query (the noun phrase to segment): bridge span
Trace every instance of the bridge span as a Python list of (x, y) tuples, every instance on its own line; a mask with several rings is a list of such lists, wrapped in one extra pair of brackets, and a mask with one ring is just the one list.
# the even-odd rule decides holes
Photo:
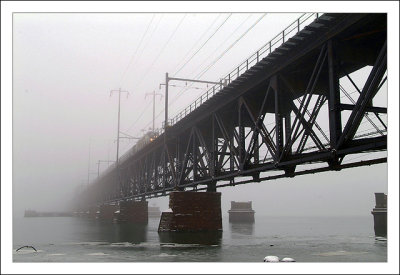
[[(386, 157), (381, 154), (372, 155), (368, 160), (344, 163), (345, 156), (367, 152), (378, 153), (387, 150), (386, 106), (376, 106), (374, 97), (382, 91), (386, 94), (387, 70), (387, 14), (347, 14), (305, 14), (241, 64), (223, 79), (227, 85), (214, 86), (187, 108), (164, 124), (164, 131), (157, 136), (152, 137), (150, 142), (123, 156), (84, 191), (81, 196), (81, 203), (88, 205), (116, 203), (122, 201), (137, 200), (168, 195), (174, 191), (203, 190), (214, 192), (220, 187), (332, 170), (339, 170), (347, 168), (386, 162)], [(362, 124), (372, 125), (374, 130), (367, 132), (360, 131)], [(362, 77), (356, 75), (361, 71)]]

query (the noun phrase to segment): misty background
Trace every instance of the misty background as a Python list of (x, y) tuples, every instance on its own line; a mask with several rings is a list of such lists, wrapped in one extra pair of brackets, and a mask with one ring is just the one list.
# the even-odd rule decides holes
[[(98, 160), (116, 160), (117, 113), (118, 94), (110, 95), (110, 90), (121, 89), (129, 92), (129, 96), (121, 95), (121, 131), (138, 138), (152, 126), (152, 98), (145, 94), (155, 91), (164, 95), (164, 87), (158, 85), (164, 83), (166, 71), (172, 76), (217, 81), (229, 72), (301, 15), (300, 13), (187, 13), (13, 13), (13, 216), (22, 216), (25, 209), (32, 209), (40, 211), (57, 211), (68, 210), (74, 194), (80, 188), (88, 184), (88, 169), (90, 182), (97, 178)], [(230, 201), (252, 201), (256, 215), (286, 216), (357, 215), (369, 215), (375, 204), (374, 192), (387, 192), (387, 163), (372, 166), (336, 171), (217, 189), (222, 193), (222, 210), (224, 216), (230, 207)], [(208, 89), (206, 85), (194, 84), (191, 89), (185, 89), (185, 83), (177, 82), (172, 84), (181, 87), (170, 87), (169, 115), (170, 119)], [(156, 97), (156, 128), (160, 128), (163, 117), (164, 97)], [(168, 208), (168, 197), (149, 200), (149, 206), (156, 205), (163, 210)], [(120, 139), (120, 156), (136, 142)], [(387, 105), (387, 96), (383, 93), (378, 100)], [(100, 172), (107, 168), (107, 164), (100, 163)]]

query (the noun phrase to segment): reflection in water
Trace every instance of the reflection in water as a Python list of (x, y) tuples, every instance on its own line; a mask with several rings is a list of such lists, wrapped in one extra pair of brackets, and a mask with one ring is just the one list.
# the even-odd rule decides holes
[(147, 225), (135, 224), (117, 224), (117, 239), (121, 242), (128, 242), (138, 244), (136, 243), (146, 242), (147, 240)]
[(201, 232), (158, 232), (160, 243), (166, 243), (187, 244), (213, 245), (220, 245), (222, 237), (222, 231), (205, 231)]
[(254, 233), (254, 223), (230, 223), (230, 231), (233, 233), (245, 235), (253, 235)]
[(126, 223), (122, 224), (106, 223), (102, 223), (98, 222), (96, 227), (97, 239), (113, 243), (122, 242), (128, 242), (137, 244), (143, 242), (147, 242), (147, 225), (139, 224), (132, 224)]

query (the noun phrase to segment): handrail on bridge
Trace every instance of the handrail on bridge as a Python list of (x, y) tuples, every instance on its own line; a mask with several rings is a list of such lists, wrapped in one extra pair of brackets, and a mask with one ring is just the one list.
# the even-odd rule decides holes
[[(229, 85), (232, 81), (236, 79), (241, 75), (248, 70), (262, 59), (269, 55), (274, 50), (281, 45), (290, 38), (298, 33), (307, 25), (313, 22), (314, 18), (318, 18), (320, 13), (304, 13), (292, 23), (281, 32), (273, 38), (256, 52), (244, 61), (222, 79), (224, 81)], [(191, 104), (168, 121), (168, 127), (172, 126), (175, 124), (202, 104), (217, 93), (222, 90), (224, 86), (221, 84), (215, 84), (208, 90), (198, 98)], [(165, 123), (163, 122), (162, 131), (165, 131)]]

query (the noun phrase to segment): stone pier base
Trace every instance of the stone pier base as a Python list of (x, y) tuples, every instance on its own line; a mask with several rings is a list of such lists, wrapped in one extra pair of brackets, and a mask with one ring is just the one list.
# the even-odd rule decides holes
[(120, 202), (119, 210), (119, 214), (116, 218), (117, 223), (127, 223), (148, 224), (148, 202), (146, 201), (128, 201), (124, 202)]
[(105, 205), (101, 205), (99, 208), (99, 214), (98, 216), (99, 220), (106, 221), (112, 221), (114, 217), (114, 212), (118, 210), (118, 205), (114, 205), (106, 204)]
[(180, 192), (178, 191), (170, 193), (169, 204), (169, 211), (162, 213), (158, 230), (160, 232), (182, 232), (209, 231), (222, 230), (221, 201), (221, 192)]

